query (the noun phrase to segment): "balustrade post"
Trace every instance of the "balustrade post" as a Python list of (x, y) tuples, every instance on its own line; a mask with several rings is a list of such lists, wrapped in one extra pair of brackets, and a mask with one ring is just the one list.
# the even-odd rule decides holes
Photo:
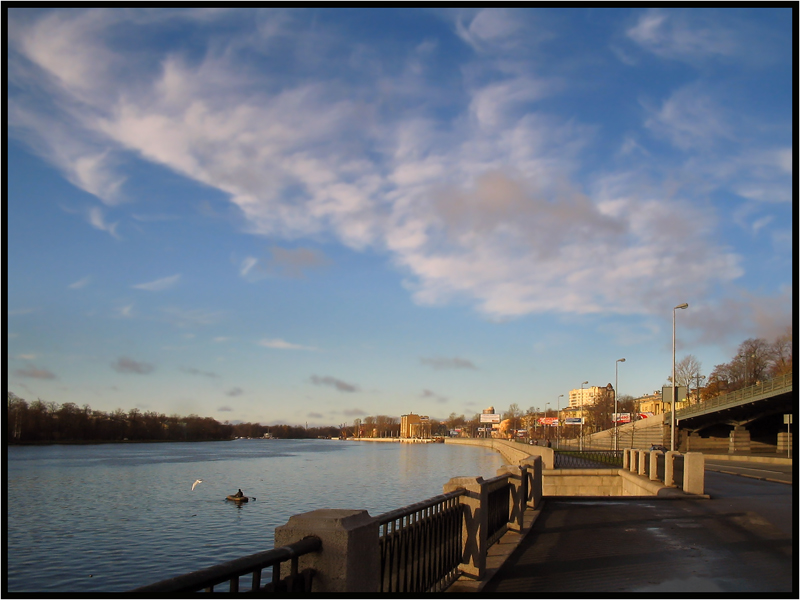
[(523, 465), (520, 466), (504, 465), (495, 473), (498, 475), (509, 475), (508, 481), (510, 485), (509, 502), (509, 516), (507, 530), (521, 532), (523, 528), (523, 517), (527, 499), (527, 467)]
[(643, 476), (647, 475), (646, 469), (648, 452), (647, 450), (638, 450), (638, 462), (637, 460), (638, 467), (638, 474)]
[(664, 485), (670, 487), (676, 487), (674, 480), (674, 457), (680, 454), (679, 452), (675, 451), (667, 451), (665, 455), (665, 470)]
[(459, 502), (464, 508), (464, 517), (462, 523), (462, 558), (459, 568), (463, 574), (475, 579), (481, 579), (485, 574), (488, 545), (487, 533), (488, 529), (488, 490), (482, 477), (456, 477), (450, 479), (443, 487), (443, 492), (448, 493), (460, 489), (464, 489), (466, 493), (459, 497)]
[(704, 495), (704, 457), (702, 453), (694, 452), (689, 452), (684, 455), (684, 472), (683, 491), (686, 493)]
[(520, 464), (527, 467), (529, 476), (529, 484), (528, 493), (526, 497), (528, 506), (535, 509), (539, 507), (543, 496), (543, 472), (544, 460), (542, 456), (532, 455), (522, 460)]
[(654, 450), (649, 453), (650, 454), (649, 461), (649, 480), (658, 480), (658, 457), (662, 452), (658, 450)]
[(627, 448), (623, 449), (623, 464), (622, 468), (626, 470), (630, 470), (631, 450), (631, 449)]
[(314, 568), (316, 572), (312, 581), (312, 593), (363, 593), (376, 594), (380, 592), (380, 572), (379, 529), (378, 520), (370, 516), (366, 510), (352, 510), (320, 509), (292, 516), (286, 525), (275, 528), (275, 547), (281, 547), (313, 534), (322, 540), (322, 550), (299, 557), (298, 569)]

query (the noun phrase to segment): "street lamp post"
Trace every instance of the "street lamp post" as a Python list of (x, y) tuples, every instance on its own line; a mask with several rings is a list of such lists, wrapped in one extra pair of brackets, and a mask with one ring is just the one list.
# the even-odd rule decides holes
[(588, 380), (581, 383), (581, 401), (580, 405), (581, 411), (580, 434), (580, 438), (579, 449), (583, 452), (583, 445), (584, 441), (583, 436), (583, 423), (584, 419), (583, 402), (583, 385), (588, 384)]
[(676, 387), (676, 372), (675, 349), (676, 344), (675, 327), (675, 320), (676, 310), (681, 309), (685, 309), (688, 307), (688, 303), (683, 303), (673, 308), (673, 324), (672, 347), (673, 360), (672, 371), (672, 393), (671, 412), (670, 423), (671, 437), (670, 450), (675, 451), (675, 409)]
[(618, 411), (617, 398), (618, 376), (618, 366), (620, 362), (624, 362), (627, 360), (624, 358), (620, 358), (615, 363), (615, 376), (614, 399), (614, 441), (613, 448), (616, 452), (618, 449), (618, 434), (617, 429)]
[(560, 398), (564, 396), (562, 393), (557, 399), (557, 420), (556, 443), (557, 448), (559, 444), (560, 434)]

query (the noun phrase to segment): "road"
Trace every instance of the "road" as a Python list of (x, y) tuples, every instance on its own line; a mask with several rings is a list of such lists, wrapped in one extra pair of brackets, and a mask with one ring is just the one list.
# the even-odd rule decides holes
[(793, 484), (793, 469), (792, 465), (738, 461), (718, 460), (716, 461), (711, 458), (706, 458), (705, 463), (706, 471), (712, 471), (738, 475), (762, 480)]
[(549, 597), (566, 594), (571, 597), (616, 594), (696, 594), (714, 593), (726, 596), (797, 592), (794, 574), (796, 564), (793, 552), (795, 528), (792, 485), (706, 471), (706, 492), (712, 499), (556, 499), (546, 500), (544, 509), (531, 530), (515, 552), (482, 591), (487, 594), (511, 594), (521, 597)]

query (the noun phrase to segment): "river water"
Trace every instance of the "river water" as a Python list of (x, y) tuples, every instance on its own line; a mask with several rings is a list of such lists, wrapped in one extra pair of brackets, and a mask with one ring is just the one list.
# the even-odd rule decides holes
[[(7, 592), (56, 593), (98, 593), (119, 592), (272, 548), (275, 527), (286, 523), (291, 515), (321, 508), (365, 509), (374, 516), (442, 493), (442, 486), (453, 476), (493, 476), (503, 461), (499, 454), (486, 448), (459, 445), (378, 443), (329, 440), (239, 440), (227, 442), (8, 447), (7, 464)], [(239, 489), (256, 500), (238, 506), (224, 498)], [(190, 490), (196, 478), (204, 481)]]

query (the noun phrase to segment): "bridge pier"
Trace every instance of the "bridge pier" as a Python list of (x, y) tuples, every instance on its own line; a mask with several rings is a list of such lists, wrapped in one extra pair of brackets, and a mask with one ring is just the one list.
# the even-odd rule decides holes
[(751, 444), (750, 433), (743, 425), (735, 425), (733, 430), (731, 431), (729, 439), (729, 446), (728, 453), (733, 454), (737, 452), (751, 452)]
[(792, 434), (788, 432), (779, 432), (777, 438), (777, 448), (776, 452), (781, 455), (785, 454), (790, 455), (792, 450)]

